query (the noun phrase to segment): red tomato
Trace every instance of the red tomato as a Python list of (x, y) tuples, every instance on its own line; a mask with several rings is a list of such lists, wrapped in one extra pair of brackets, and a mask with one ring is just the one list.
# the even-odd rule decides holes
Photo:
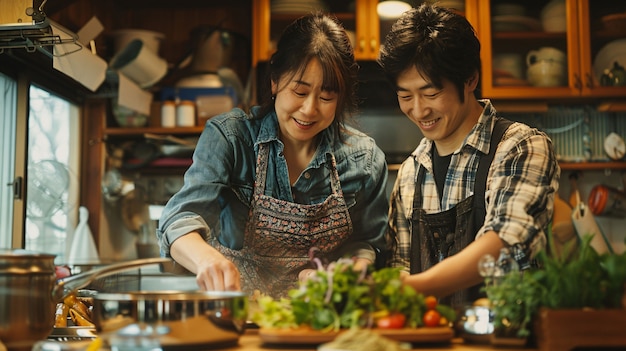
[(429, 296), (425, 297), (425, 303), (428, 311), (429, 310), (434, 310), (436, 307), (438, 303), (437, 298), (431, 295), (432, 296)]
[(404, 327), (406, 320), (406, 316), (400, 313), (393, 313), (386, 316), (377, 319), (377, 327), (383, 329), (399, 329)]
[(423, 319), (424, 325), (428, 327), (435, 327), (440, 325), (441, 316), (439, 312), (435, 310), (429, 310), (424, 314)]

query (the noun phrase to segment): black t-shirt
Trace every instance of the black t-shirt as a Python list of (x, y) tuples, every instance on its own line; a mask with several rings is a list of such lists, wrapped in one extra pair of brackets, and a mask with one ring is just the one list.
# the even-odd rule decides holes
[(445, 183), (446, 174), (450, 164), (452, 154), (444, 156), (440, 156), (435, 148), (433, 148), (433, 167), (434, 177), (440, 201), (441, 202), (443, 194), (443, 190)]

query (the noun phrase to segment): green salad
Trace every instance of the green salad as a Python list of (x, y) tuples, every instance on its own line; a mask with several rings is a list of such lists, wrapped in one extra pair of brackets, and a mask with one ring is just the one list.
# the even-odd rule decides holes
[(332, 331), (348, 328), (390, 328), (419, 327), (424, 326), (425, 314), (437, 314), (440, 318), (437, 325), (447, 325), (449, 321), (455, 321), (455, 311), (448, 306), (427, 304), (424, 295), (403, 284), (400, 278), (400, 268), (383, 268), (375, 271), (371, 266), (361, 271), (355, 270), (352, 259), (341, 259), (325, 267), (317, 260), (318, 268), (313, 276), (300, 284), (298, 289), (292, 289), (288, 294), (288, 298), (274, 299), (268, 296), (260, 296), (258, 300), (259, 308), (251, 315), (252, 321), (261, 327), (274, 328), (292, 328), (302, 326), (308, 326), (315, 330)]

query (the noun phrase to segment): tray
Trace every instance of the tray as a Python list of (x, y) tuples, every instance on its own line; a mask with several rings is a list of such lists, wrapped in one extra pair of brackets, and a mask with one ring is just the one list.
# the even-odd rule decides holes
[[(334, 340), (342, 331), (334, 332), (325, 332), (302, 327), (304, 328), (289, 329), (260, 328), (258, 333), (260, 338), (264, 343), (273, 344), (320, 344)], [(441, 343), (451, 341), (454, 335), (453, 329), (449, 327), (443, 326), (441, 327), (428, 327), (414, 328), (392, 329), (371, 329), (380, 335), (399, 342), (420, 343)]]

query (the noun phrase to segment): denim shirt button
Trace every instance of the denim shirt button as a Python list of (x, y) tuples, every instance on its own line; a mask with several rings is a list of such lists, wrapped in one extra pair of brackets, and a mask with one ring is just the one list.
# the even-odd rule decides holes
[(304, 177), (307, 179), (310, 179), (311, 177), (310, 173), (309, 172), (305, 172), (307, 173), (304, 173)]

